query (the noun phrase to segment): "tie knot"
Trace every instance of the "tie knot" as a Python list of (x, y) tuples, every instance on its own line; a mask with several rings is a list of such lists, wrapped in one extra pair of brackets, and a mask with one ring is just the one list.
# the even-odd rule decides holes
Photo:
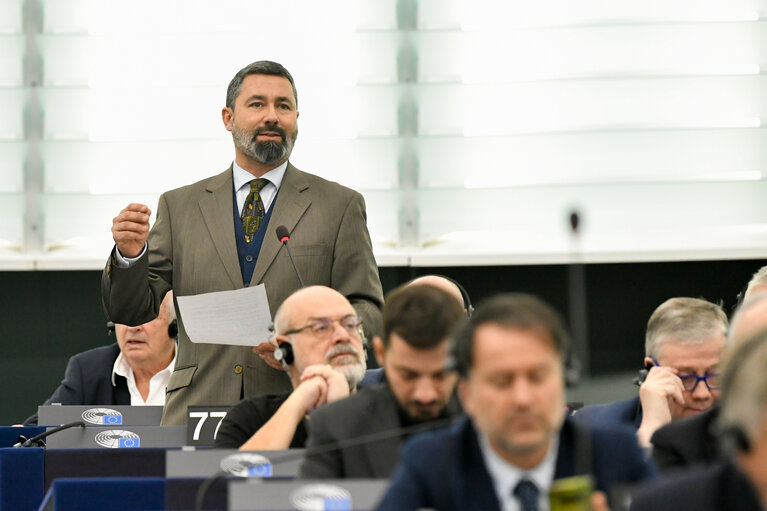
[(261, 191), (269, 182), (267, 179), (261, 178), (257, 178), (250, 181), (250, 193), (257, 193)]
[(538, 511), (538, 502), (539, 490), (535, 483), (527, 479), (521, 479), (515, 487), (512, 494), (519, 500), (522, 511)]

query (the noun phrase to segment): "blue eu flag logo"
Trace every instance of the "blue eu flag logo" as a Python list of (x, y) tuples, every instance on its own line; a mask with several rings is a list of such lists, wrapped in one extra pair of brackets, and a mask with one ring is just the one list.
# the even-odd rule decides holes
[(351, 500), (348, 498), (334, 498), (324, 498), (324, 511), (352, 511)]
[(105, 415), (103, 418), (103, 423), (106, 425), (118, 425), (122, 424), (122, 416), (120, 415)]
[(118, 448), (136, 448), (140, 447), (140, 440), (137, 436), (133, 438), (120, 438), (118, 444)]
[(248, 467), (248, 475), (251, 477), (272, 477), (272, 464), (268, 463), (257, 465), (252, 465)]

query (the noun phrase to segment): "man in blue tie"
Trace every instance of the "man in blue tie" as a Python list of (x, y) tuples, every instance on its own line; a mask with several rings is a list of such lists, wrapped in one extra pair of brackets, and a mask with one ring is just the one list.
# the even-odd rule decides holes
[(569, 342), (560, 316), (548, 305), (530, 295), (511, 294), (497, 296), (480, 305), (469, 320), (454, 336), (452, 350), (453, 359), (460, 376), (458, 392), (467, 417), (445, 429), (419, 435), (406, 445), (389, 489), (379, 506), (380, 510), (410, 510), (432, 508), (440, 511), (505, 510), (535, 511), (549, 509), (548, 498), (554, 481), (576, 475), (591, 475), (596, 492), (585, 496), (595, 510), (607, 509), (606, 496), (621, 485), (631, 485), (652, 476), (654, 472), (644, 459), (633, 432), (627, 429), (591, 429), (566, 419), (563, 365)]

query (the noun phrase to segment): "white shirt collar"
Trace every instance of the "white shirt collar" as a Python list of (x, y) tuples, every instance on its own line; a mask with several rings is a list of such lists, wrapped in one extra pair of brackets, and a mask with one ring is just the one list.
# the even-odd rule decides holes
[[(234, 160), (233, 165), (233, 178), (235, 191), (239, 190), (256, 177), (249, 172), (243, 169)], [(278, 191), (287, 168), (287, 161), (282, 164), (270, 170), (263, 175), (262, 178), (266, 179), (274, 185)]]
[(513, 494), (513, 490), (521, 479), (528, 479), (535, 483), (539, 490), (539, 510), (548, 511), (549, 507), (548, 495), (552, 486), (559, 443), (558, 433), (553, 436), (546, 455), (539, 465), (529, 470), (523, 470), (513, 465), (502, 458), (495, 452), (485, 434), (478, 432), (478, 439), (485, 463), (494, 485), (501, 507), (505, 511), (519, 509), (519, 505)]
[(121, 376), (126, 378), (131, 399), (131, 405), (164, 405), (166, 388), (175, 365), (178, 348), (175, 345), (173, 358), (167, 367), (152, 376), (150, 380), (150, 392), (145, 403), (138, 390), (135, 383), (135, 378), (132, 369), (121, 352), (118, 355), (113, 366), (112, 377), (112, 385), (116, 387), (116, 376)]

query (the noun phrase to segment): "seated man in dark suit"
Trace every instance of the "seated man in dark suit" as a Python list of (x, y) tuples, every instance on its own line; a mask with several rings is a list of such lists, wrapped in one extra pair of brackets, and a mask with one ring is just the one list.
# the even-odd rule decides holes
[[(353, 396), (317, 409), (310, 417), (311, 427), (306, 458), (301, 468), (301, 476), (308, 478), (386, 478), (391, 476), (398, 460), (403, 438), (402, 429), (454, 415), (458, 407), (453, 395), (457, 375), (448, 368), (448, 336), (465, 315), (456, 297), (430, 284), (400, 286), (386, 297), (383, 315), (384, 338), (374, 337), (375, 353), (386, 374), (386, 384), (363, 389)], [(344, 441), (378, 433), (385, 435), (382, 439), (331, 450), (321, 449)], [(313, 454), (312, 447), (321, 447), (320, 451)]]
[(306, 416), (312, 410), (320, 406), (349, 396), (364, 377), (366, 368), (364, 353), (362, 324), (350, 302), (339, 292), (324, 286), (311, 286), (294, 292), (279, 307), (274, 318), (274, 341), (277, 345), (274, 354), (290, 377), (293, 387), (293, 392), (247, 398), (231, 408), (222, 421), (215, 442), (216, 448), (238, 448), (246, 450), (280, 449), (304, 447), (307, 435)]
[(648, 322), (646, 336), (644, 364), (649, 370), (640, 385), (639, 395), (628, 400), (602, 405), (585, 407), (575, 413), (575, 420), (597, 425), (613, 425), (622, 424), (636, 429), (640, 445), (649, 448), (651, 435), (660, 427), (674, 420), (704, 412), (712, 407), (718, 401), (719, 391), (715, 380), (728, 326), (727, 318), (720, 306), (701, 299), (679, 297), (667, 300), (654, 311)]
[[(657, 430), (651, 439), (653, 445), (652, 456), (657, 466), (664, 471), (672, 471), (694, 464), (705, 464), (713, 462), (721, 456), (721, 450), (716, 439), (716, 431), (719, 414), (719, 407), (715, 406), (703, 413), (672, 422)], [(728, 350), (730, 350), (760, 330), (767, 328), (767, 292), (755, 293), (747, 291), (743, 302), (733, 317), (728, 335)]]
[(686, 509), (698, 511), (761, 511), (767, 508), (767, 370), (767, 331), (762, 331), (733, 347), (725, 362), (725, 368), (722, 378), (721, 433), (726, 459), (707, 467), (690, 470), (638, 491), (635, 495), (631, 507), (632, 511), (660, 511)]
[[(164, 405), (166, 388), (175, 363), (175, 337), (177, 333), (172, 292), (168, 292), (164, 297), (158, 318), (133, 328), (122, 324), (114, 324), (117, 343), (88, 350), (70, 358), (62, 382), (50, 398), (45, 401), (44, 405), (59, 403), (63, 405)], [(25, 420), (25, 425), (37, 425), (37, 413)]]
[(423, 508), (445, 511), (492, 511), (504, 509), (538, 510), (542, 505), (548, 510), (547, 497), (554, 480), (579, 474), (592, 473), (597, 491), (590, 497), (594, 509), (606, 509), (605, 495), (619, 485), (639, 482), (653, 475), (653, 468), (647, 464), (631, 429), (587, 428), (566, 417), (563, 363), (569, 342), (563, 323), (558, 313), (535, 297), (520, 294), (498, 295), (481, 304), (454, 337), (453, 358), (460, 376), (458, 394), (468, 417), (444, 429), (415, 436), (405, 446), (391, 485), (379, 506), (380, 510), (408, 511)]

